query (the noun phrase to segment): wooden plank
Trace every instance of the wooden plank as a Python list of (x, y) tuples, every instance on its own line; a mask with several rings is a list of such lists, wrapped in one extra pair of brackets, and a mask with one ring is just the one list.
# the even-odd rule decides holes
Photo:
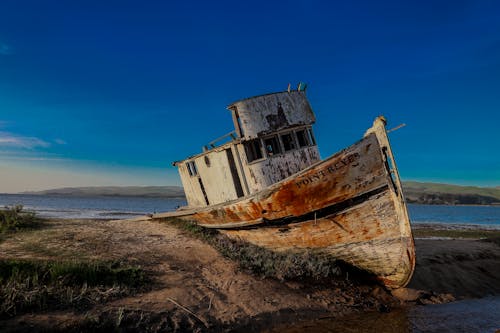
[(196, 210), (191, 217), (205, 227), (224, 228), (231, 227), (231, 223), (248, 221), (280, 219), (291, 216), (299, 216), (348, 199), (370, 191), (388, 184), (387, 174), (381, 154), (379, 145), (375, 135), (370, 135), (358, 143), (326, 160), (312, 166), (295, 175), (275, 184), (253, 196), (240, 200)]
[[(377, 275), (387, 285), (394, 288), (403, 286), (407, 283), (413, 271), (414, 259), (413, 240), (411, 236), (411, 232), (404, 227), (405, 221), (400, 220), (397, 214), (391, 192), (389, 188), (360, 204), (338, 213), (321, 218), (278, 226), (258, 227), (247, 229), (229, 229), (220, 231), (232, 238), (246, 241), (276, 251), (297, 251), (312, 250), (316, 252), (330, 255)], [(405, 232), (401, 233), (402, 226)]]

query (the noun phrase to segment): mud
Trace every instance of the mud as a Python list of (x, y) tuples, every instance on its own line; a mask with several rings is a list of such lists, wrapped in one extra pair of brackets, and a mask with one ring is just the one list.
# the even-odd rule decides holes
[(84, 311), (70, 308), (63, 310), (26, 313), (0, 321), (0, 332), (110, 331), (144, 331), (148, 332), (183, 331), (245, 332), (270, 330), (284, 326), (294, 328), (302, 327), (300, 323), (325, 318), (329, 321), (372, 313), (371, 318), (380, 318), (377, 314), (396, 313), (382, 318), (396, 318), (392, 324), (406, 328), (408, 324), (399, 314), (406, 318), (406, 309), (414, 304), (445, 303), (457, 298), (481, 297), (500, 293), (500, 248), (499, 244), (470, 239), (416, 239), (417, 267), (409, 287), (426, 291), (402, 293), (404, 301), (393, 296), (381, 286), (352, 280), (334, 281), (280, 281), (260, 276), (239, 268), (238, 263), (227, 259), (205, 242), (168, 223), (147, 222), (87, 220), (51, 220), (41, 229), (9, 235), (0, 242), (0, 259), (15, 258), (54, 260), (118, 260), (142, 267), (152, 279), (152, 284), (146, 292), (95, 305)]
[(351, 280), (317, 283), (294, 281), (281, 282), (276, 280), (262, 277), (240, 269), (237, 263), (224, 257), (208, 244), (167, 223), (146, 222), (83, 220), (52, 220), (42, 229), (13, 235), (0, 242), (0, 259), (13, 258), (56, 260), (118, 260), (141, 266), (154, 280), (150, 291), (102, 304), (95, 304), (90, 310), (83, 312), (73, 309), (22, 314), (0, 322), (5, 331), (56, 331), (73, 330), (94, 331), (120, 328), (135, 331), (259, 331), (283, 323), (320, 316), (336, 316), (368, 310), (378, 311), (397, 306), (400, 302), (381, 287), (357, 283)]

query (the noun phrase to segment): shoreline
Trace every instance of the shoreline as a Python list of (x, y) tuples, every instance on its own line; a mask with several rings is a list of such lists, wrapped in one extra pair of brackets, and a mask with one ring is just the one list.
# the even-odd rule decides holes
[(500, 295), (500, 229), (477, 225), (457, 224), (413, 223), (412, 228), (415, 240), (417, 262), (414, 274), (407, 288), (430, 290), (440, 293), (451, 293), (457, 299), (480, 298), (492, 295)]
[(456, 206), (462, 207), (460, 206), (467, 207), (500, 207), (500, 203), (479, 204), (451, 204), (441, 203), (435, 204), (419, 202), (410, 202), (406, 201), (406, 204), (416, 205), (435, 206), (447, 206), (458, 207)]
[(463, 224), (429, 223), (412, 223), (412, 229), (413, 235), (415, 240), (420, 239), (428, 239), (443, 238), (452, 240), (455, 239), (470, 239), (479, 240), (489, 238), (495, 239), (500, 237), (500, 228), (496, 226), (484, 225)]
[(478, 230), (489, 231), (500, 230), (500, 225), (496, 224), (484, 224), (462, 223), (456, 223), (434, 222), (430, 222), (411, 222), (412, 229), (416, 229), (415, 230), (427, 228), (439, 230), (439, 229), (443, 229), (468, 230)]
[[(169, 223), (79, 219), (49, 219), (43, 228), (5, 236), (0, 239), (0, 261), (11, 258), (33, 260), (117, 260), (142, 267), (154, 280), (150, 290), (92, 306), (84, 311), (76, 309), (50, 309), (39, 312), (19, 314), (14, 317), (0, 320), (0, 325), (13, 328), (12, 332), (29, 331), (31, 326), (64, 330), (70, 328), (85, 330), (116, 322), (117, 315), (123, 316), (120, 327), (153, 328), (163, 325), (196, 331), (256, 331), (277, 327), (283, 324), (328, 317), (337, 318), (366, 311), (386, 312), (416, 304), (427, 304), (447, 302), (451, 300), (481, 297), (491, 294), (500, 295), (500, 244), (481, 240), (473, 235), (477, 230), (458, 229), (463, 237), (441, 240), (416, 238), (417, 267), (407, 290), (406, 301), (396, 298), (383, 288), (363, 281), (350, 280), (330, 281), (281, 281), (260, 276), (239, 267), (237, 262), (227, 259), (205, 242)], [(423, 227), (412, 225), (415, 233), (422, 231), (438, 233), (442, 230), (434, 225)], [(497, 234), (494, 230), (481, 230), (490, 235)], [(88, 318), (94, 318), (99, 324), (88, 322)]]

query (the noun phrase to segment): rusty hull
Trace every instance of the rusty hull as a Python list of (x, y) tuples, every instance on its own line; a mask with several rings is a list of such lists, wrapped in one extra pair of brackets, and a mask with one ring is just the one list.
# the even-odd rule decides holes
[(374, 274), (380, 279), (383, 284), (391, 288), (400, 288), (409, 282), (413, 271), (414, 261), (413, 238), (409, 235), (401, 235), (399, 221), (395, 213), (390, 191), (387, 190), (372, 196), (367, 200), (360, 204), (342, 211), (314, 219), (281, 225), (258, 227), (243, 229), (225, 229), (220, 231), (232, 238), (246, 241), (276, 251), (293, 251), (310, 250), (317, 253), (327, 254), (356, 266)]
[(295, 175), (275, 184), (264, 190), (252, 196), (229, 202), (192, 210), (190, 216), (201, 226), (211, 228), (230, 228), (254, 225), (291, 217), (297, 217), (351, 198), (387, 185), (387, 173), (380, 153), (380, 149), (375, 135), (371, 134), (356, 144), (324, 161), (316, 164)]
[(193, 221), (206, 228), (217, 228), (230, 237), (243, 240), (277, 251), (293, 251), (312, 250), (329, 254), (374, 274), (389, 288), (405, 287), (412, 275), (415, 263), (414, 244), (406, 208), (397, 171), (385, 130), (385, 119), (379, 117), (361, 140), (348, 148), (254, 195), (230, 202), (208, 207), (155, 215), (152, 218), (162, 218), (174, 216)]

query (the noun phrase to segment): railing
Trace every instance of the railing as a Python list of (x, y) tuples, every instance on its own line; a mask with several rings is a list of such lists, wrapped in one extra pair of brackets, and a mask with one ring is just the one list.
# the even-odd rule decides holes
[(206, 151), (216, 147), (218, 142), (219, 142), (229, 137), (233, 140), (237, 139), (237, 136), (235, 131), (231, 131), (231, 132), (224, 135), (220, 137), (213, 140), (203, 147), (203, 150)]

